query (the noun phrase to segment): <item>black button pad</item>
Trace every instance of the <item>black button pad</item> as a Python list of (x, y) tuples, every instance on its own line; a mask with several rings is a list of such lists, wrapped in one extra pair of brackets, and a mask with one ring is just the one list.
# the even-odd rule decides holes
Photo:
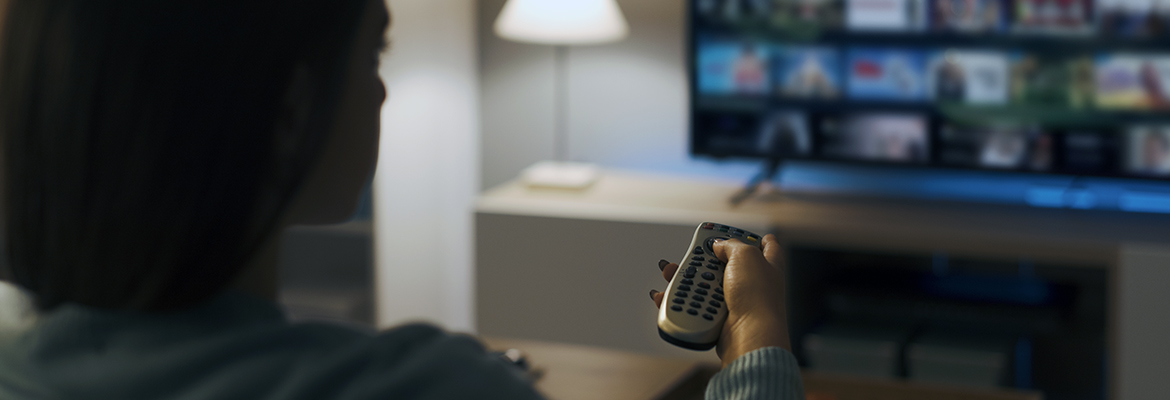
[(713, 321), (720, 318), (720, 311), (726, 309), (722, 278), (722, 270), (727, 266), (727, 262), (715, 256), (712, 246), (719, 241), (735, 239), (758, 245), (762, 237), (738, 228), (712, 223), (705, 223), (699, 228), (707, 230), (708, 238), (692, 249), (688, 259), (684, 259), (680, 279), (677, 285), (675, 296), (671, 298), (671, 310), (685, 312), (690, 315), (699, 316), (708, 321)]

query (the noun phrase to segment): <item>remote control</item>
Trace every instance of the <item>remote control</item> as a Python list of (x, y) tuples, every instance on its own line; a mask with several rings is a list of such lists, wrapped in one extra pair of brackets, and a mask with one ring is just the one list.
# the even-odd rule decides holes
[(736, 239), (762, 248), (762, 236), (730, 226), (708, 222), (699, 225), (682, 261), (678, 263), (679, 267), (669, 285), (660, 308), (657, 325), (661, 338), (674, 345), (693, 350), (708, 350), (715, 346), (727, 316), (727, 308), (724, 300), (723, 281), (725, 262), (716, 258), (712, 246), (717, 240)]

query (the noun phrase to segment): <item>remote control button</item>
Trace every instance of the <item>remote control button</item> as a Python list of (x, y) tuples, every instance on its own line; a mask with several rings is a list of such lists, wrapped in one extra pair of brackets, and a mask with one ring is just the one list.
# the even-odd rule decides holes
[(671, 309), (675, 311), (683, 311), (683, 307), (678, 305), (674, 305), (676, 306), (672, 306)]
[(713, 229), (715, 225), (714, 223), (706, 223), (701, 227), (704, 229)]
[(707, 290), (703, 289), (695, 289), (695, 293), (703, 295), (707, 295), (708, 294)]
[[(721, 307), (721, 303), (717, 301), (713, 300), (712, 300), (707, 303), (714, 307)], [(681, 304), (681, 301), (679, 301), (683, 299), (675, 299), (675, 302)]]
[(693, 254), (698, 255), (700, 255), (705, 254), (705, 253), (702, 247), (697, 247), (693, 250)]
[(708, 314), (704, 314), (701, 316), (705, 319), (710, 321), (714, 319), (714, 318), (712, 315)]
[(678, 297), (687, 297), (688, 295), (687, 293), (682, 291), (679, 291), (674, 294)]
[(754, 244), (754, 242), (758, 242), (759, 240), (760, 239), (756, 236), (754, 235), (750, 235), (746, 238), (749, 243), (750, 244)]
[(729, 228), (726, 226), (720, 226), (718, 230), (718, 231), (723, 232), (729, 232)]
[(675, 298), (674, 300), (673, 298), (673, 303), (678, 304), (685, 304), (686, 302), (687, 301), (683, 298)]
[[(724, 294), (724, 292), (722, 288), (720, 286), (719, 288), (715, 288), (714, 291), (719, 294)], [(706, 282), (704, 282), (699, 284), (700, 287), (706, 287), (702, 284)]]
[(707, 280), (713, 280), (715, 279), (715, 275), (713, 273), (709, 272), (704, 272), (702, 275), (703, 278)]
[[(683, 284), (689, 285), (694, 284), (693, 280), (691, 279), (684, 279), (680, 282)], [(707, 283), (704, 282), (699, 285), (701, 286)]]
[(705, 258), (701, 256), (695, 256), (690, 260), (695, 261), (705, 261)]
[(705, 301), (705, 297), (701, 295), (694, 295), (690, 297), (692, 298), (692, 299), (700, 302)]
[(713, 294), (712, 297), (713, 298), (720, 301), (725, 301), (724, 297), (722, 295), (718, 294)]
[(697, 270), (697, 268), (695, 267), (686, 267), (688, 268), (684, 271), (691, 273), (695, 273)]
[(712, 307), (708, 307), (707, 306), (706, 311), (712, 314), (718, 314), (718, 309)]
[(694, 278), (695, 276), (696, 275), (692, 272), (688, 272), (683, 274), (684, 278)]
[(716, 264), (710, 264), (712, 265), (708, 265), (707, 268), (713, 270), (718, 270), (719, 266), (715, 265)]
[(698, 267), (703, 265), (703, 263), (698, 261), (692, 261), (688, 264), (691, 266), (693, 266)]
[(693, 302), (689, 303), (692, 308), (700, 308), (704, 305), (702, 303), (693, 301)]
[(711, 285), (709, 283), (705, 282), (699, 282), (698, 286), (701, 288), (706, 289), (710, 289), (711, 287)]
[(687, 313), (691, 315), (698, 315), (698, 311), (694, 309), (687, 309)]
[(691, 287), (687, 285), (681, 285), (677, 288), (682, 291), (687, 291), (691, 290)]
[(722, 241), (728, 239), (727, 237), (710, 237), (705, 240), (703, 244), (703, 248), (713, 256), (715, 253), (713, 247), (717, 242)]

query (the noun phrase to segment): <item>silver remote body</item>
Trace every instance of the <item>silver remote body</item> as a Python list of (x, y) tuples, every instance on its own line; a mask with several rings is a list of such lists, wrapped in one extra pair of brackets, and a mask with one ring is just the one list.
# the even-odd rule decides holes
[(727, 260), (720, 260), (714, 255), (713, 245), (717, 240), (738, 239), (746, 243), (762, 247), (762, 236), (723, 224), (704, 222), (698, 226), (685, 255), (667, 289), (660, 308), (657, 323), (660, 336), (666, 341), (680, 347), (695, 350), (709, 350), (715, 346), (727, 316), (727, 308), (724, 295), (723, 280)]

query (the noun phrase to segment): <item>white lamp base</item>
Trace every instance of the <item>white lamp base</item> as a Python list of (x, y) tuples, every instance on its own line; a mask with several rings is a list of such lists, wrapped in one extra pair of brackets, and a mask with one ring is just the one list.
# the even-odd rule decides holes
[(521, 172), (521, 179), (528, 187), (541, 188), (576, 189), (584, 189), (592, 185), (600, 177), (600, 171), (595, 164), (586, 163), (549, 161), (542, 161), (529, 166)]

